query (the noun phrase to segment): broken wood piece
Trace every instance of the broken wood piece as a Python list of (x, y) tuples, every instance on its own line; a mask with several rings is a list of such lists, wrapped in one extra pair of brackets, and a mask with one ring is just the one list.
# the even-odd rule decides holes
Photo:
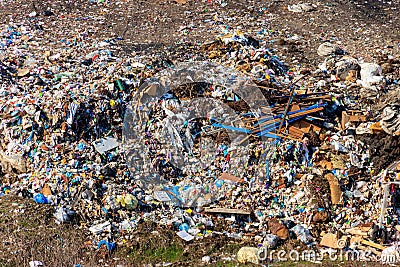
[(361, 229), (363, 231), (367, 232), (372, 228), (373, 224), (374, 223), (362, 223), (358, 225), (357, 224), (356, 228)]
[(320, 132), (321, 128), (303, 119), (298, 121), (297, 121), (291, 124), (292, 125), (298, 128), (303, 132), (305, 133), (309, 133), (311, 131), (318, 133)]
[(297, 139), (302, 139), (304, 137), (305, 133), (305, 132), (298, 128), (294, 126), (289, 126), (287, 129), (287, 133), (288, 135)]
[(349, 234), (361, 236), (365, 236), (366, 238), (368, 235), (368, 233), (361, 230), (361, 229), (352, 228), (350, 229), (346, 229), (346, 231), (345, 232)]
[(361, 243), (368, 246), (382, 250), (383, 250), (387, 247), (384, 246), (371, 241), (367, 240), (364, 239)]
[(370, 251), (376, 255), (379, 256), (381, 256), (382, 252), (379, 251), (374, 248), (370, 247), (369, 246), (369, 251)]
[(380, 121), (379, 121), (375, 123), (370, 126), (370, 129), (374, 135), (375, 134), (378, 133), (383, 132), (383, 128), (381, 126)]

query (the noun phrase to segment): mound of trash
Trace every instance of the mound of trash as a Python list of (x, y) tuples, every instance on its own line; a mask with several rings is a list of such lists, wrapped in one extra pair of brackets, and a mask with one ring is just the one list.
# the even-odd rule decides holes
[[(1, 195), (10, 194), (31, 199), (42, 205), (51, 205), (56, 223), (71, 224), (88, 232), (94, 249), (102, 249), (111, 254), (117, 247), (128, 247), (138, 242), (134, 233), (150, 222), (173, 231), (184, 242), (193, 242), (219, 236), (254, 244), (238, 250), (237, 261), (257, 264), (265, 260), (276, 261), (276, 257), (260, 259), (260, 248), (274, 249), (288, 247), (293, 241), (320, 253), (344, 250), (358, 253), (367, 251), (371, 260), (379, 260), (381, 255), (398, 254), (400, 194), (400, 109), (398, 100), (400, 57), (388, 54), (382, 62), (373, 62), (352, 54), (333, 41), (323, 40), (312, 53), (321, 61), (315, 66), (305, 67), (265, 40), (264, 33), (224, 28), (221, 35), (199, 45), (183, 45), (145, 55), (121, 53), (123, 37), (94, 37), (91, 29), (63, 32), (58, 39), (47, 39), (42, 24), (54, 14), (49, 13), (30, 13), (26, 21), (5, 23), (0, 36), (0, 69), (1, 77), (0, 98), (1, 118), (0, 137)], [(289, 12), (309, 14), (318, 10), (319, 5), (299, 4), (286, 7)], [(301, 38), (293, 36), (281, 41), (296, 44)], [(103, 17), (99, 14), (86, 19), (103, 21)]]

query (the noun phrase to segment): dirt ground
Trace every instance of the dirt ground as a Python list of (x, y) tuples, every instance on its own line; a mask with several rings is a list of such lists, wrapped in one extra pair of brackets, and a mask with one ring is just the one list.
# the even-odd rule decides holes
[[(45, 23), (41, 26), (45, 29), (48, 41), (61, 38), (60, 34), (86, 29), (95, 37), (119, 36), (123, 38), (123, 44), (125, 52), (148, 53), (156, 51), (171, 51), (171, 47), (192, 46), (213, 39), (221, 33), (221, 29), (239, 29), (256, 34), (263, 30), (269, 33), (261, 38), (273, 47), (283, 43), (278, 40), (296, 35), (300, 36), (302, 45), (296, 46), (289, 44), (283, 48), (292, 53), (302, 63), (311, 63), (319, 59), (315, 50), (322, 41), (329, 40), (339, 42), (347, 52), (356, 57), (372, 60), (376, 59), (378, 50), (386, 47), (398, 51), (400, 40), (399, 24), (400, 19), (398, 15), (400, 3), (396, 1), (367, 0), (363, 1), (324, 0), (309, 2), (316, 5), (315, 11), (299, 13), (289, 11), (287, 6), (301, 1), (277, 0), (272, 1), (258, 0), (226, 0), (225, 7), (217, 1), (203, 1), (187, 0), (186, 4), (177, 4), (174, 0), (104, 1), (109, 3), (91, 3), (87, 0), (28, 1), (3, 0), (0, 4), (1, 13), (0, 18), (4, 21), (30, 19), (25, 15), (35, 11), (41, 16), (45, 16)], [(50, 16), (43, 15), (43, 11), (50, 11)], [(61, 30), (53, 31), (53, 26)]]
[[(73, 264), (80, 264), (85, 267), (98, 266), (155, 266), (161, 262), (169, 262), (176, 266), (202, 265), (201, 258), (208, 255), (217, 260), (216, 266), (235, 266), (239, 263), (232, 258), (239, 248), (251, 244), (242, 241), (230, 239), (224, 235), (208, 237), (195, 242), (187, 243), (180, 239), (172, 229), (165, 229), (154, 223), (142, 223), (137, 230), (132, 233), (136, 238), (128, 243), (118, 245), (116, 250), (110, 255), (105, 248), (98, 249), (97, 244), (92, 243), (89, 236), (75, 224), (56, 224), (53, 215), (53, 208), (48, 205), (41, 205), (29, 200), (12, 196), (5, 196), (0, 198), (0, 230), (2, 234), (2, 242), (0, 242), (0, 267), (29, 266), (29, 261), (40, 261), (47, 266), (76, 266)], [(224, 256), (231, 259), (228, 261), (224, 260)], [(124, 235), (129, 233), (120, 233)]]
[[(10, 196), (0, 197), (0, 230), (2, 234), (2, 242), (0, 242), (0, 267), (29, 266), (29, 261), (41, 261), (47, 266), (77, 266), (76, 263), (86, 267), (103, 266), (159, 266), (163, 263), (173, 263), (170, 266), (258, 266), (253, 264), (243, 265), (237, 262), (234, 256), (241, 247), (253, 245), (251, 243), (229, 238), (221, 235), (216, 235), (192, 242), (186, 243), (176, 236), (175, 230), (162, 228), (153, 223), (143, 223), (136, 231), (131, 234), (138, 238), (134, 241), (117, 247), (116, 251), (109, 255), (105, 249), (97, 250), (97, 245), (90, 242), (90, 237), (85, 232), (75, 225), (59, 225), (55, 223), (51, 206), (38, 204), (30, 200)], [(360, 262), (324, 262), (320, 265), (307, 262), (298, 262), (296, 266), (354, 266)], [(294, 266), (292, 262), (269, 263), (268, 266)], [(209, 255), (214, 264), (205, 264), (201, 259)], [(287, 243), (295, 246), (300, 245), (297, 241)], [(365, 266), (375, 266), (374, 263), (361, 263)]]
[[(32, 20), (27, 14), (36, 11), (45, 23), (36, 25), (44, 29), (42, 42), (61, 46), (60, 41), (66, 33), (86, 30), (92, 38), (122, 37), (119, 53), (146, 55), (157, 53), (164, 53), (166, 57), (183, 57), (190, 58), (203, 42), (215, 39), (225, 29), (240, 29), (260, 39), (268, 46), (276, 48), (286, 56), (285, 61), (315, 68), (323, 59), (317, 55), (316, 50), (319, 44), (326, 39), (340, 44), (349, 54), (367, 61), (380, 61), (382, 56), (381, 50), (389, 51), (393, 54), (398, 54), (400, 47), (399, 17), (400, 1), (390, 1), (366, 0), (360, 1), (330, 0), (309, 1), (317, 6), (314, 11), (299, 13), (289, 12), (287, 6), (301, 1), (277, 0), (226, 0), (227, 5), (223, 6), (217, 1), (208, 1), (187, 0), (187, 4), (183, 5), (171, 0), (107, 1), (109, 3), (92, 3), (88, 0), (31, 1), (18, 0), (0, 0), (0, 18), (3, 23)], [(146, 263), (154, 265), (161, 262), (174, 262), (174, 266), (202, 265), (201, 258), (208, 255), (218, 260), (216, 266), (238, 266), (236, 261), (225, 261), (224, 257), (231, 257), (241, 247), (248, 244), (217, 235), (187, 245), (177, 238), (174, 231), (160, 228), (152, 224), (144, 224), (133, 235), (137, 236), (137, 242), (128, 244), (111, 255), (95, 249), (96, 244), (91, 244), (88, 236), (75, 226), (57, 225), (54, 221), (51, 207), (18, 198), (2, 197), (0, 201), (0, 231), (4, 234), (0, 246), (0, 266), (28, 266), (29, 261), (47, 258), (46, 266), (72, 266), (79, 263), (89, 266), (115, 266), (120, 263), (129, 266), (142, 266)], [(286, 41), (297, 34), (299, 37), (295, 43)], [(339, 266), (355, 266), (354, 263), (340, 263)], [(323, 263), (322, 266), (337, 266), (336, 263)], [(389, 157), (389, 149), (384, 156)]]

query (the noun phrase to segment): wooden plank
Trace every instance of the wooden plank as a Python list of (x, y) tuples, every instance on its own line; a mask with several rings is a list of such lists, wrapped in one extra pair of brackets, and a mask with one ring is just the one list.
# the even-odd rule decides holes
[(298, 121), (297, 121), (291, 124), (292, 125), (298, 128), (305, 133), (309, 133), (311, 130), (318, 133), (319, 131), (320, 133), (321, 128), (303, 119)]
[(382, 245), (376, 243), (368, 240), (363, 240), (361, 243), (365, 245), (367, 245), (371, 247), (378, 248), (376, 249), (384, 250), (386, 247)]
[(350, 229), (346, 229), (345, 232), (352, 235), (364, 236), (367, 237), (368, 235), (368, 233), (366, 232), (364, 232), (360, 229), (352, 228)]
[(283, 132), (281, 133), (283, 134), (294, 138), (297, 139), (301, 140), (304, 136), (305, 133), (298, 128), (293, 126), (288, 126), (288, 128)]
[[(294, 114), (289, 115), (289, 119), (295, 118), (298, 117), (303, 116), (314, 113), (320, 111), (324, 109), (323, 107), (319, 107), (314, 109), (313, 109), (296, 113)], [(277, 122), (281, 120), (281, 118), (275, 118), (277, 119), (270, 120), (260, 124), (261, 128), (263, 126)]]

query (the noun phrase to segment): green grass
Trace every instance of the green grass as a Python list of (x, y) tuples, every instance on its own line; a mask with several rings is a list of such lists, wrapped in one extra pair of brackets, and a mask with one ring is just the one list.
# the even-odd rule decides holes
[(137, 250), (133, 249), (129, 254), (130, 258), (134, 259), (138, 262), (153, 262), (157, 263), (162, 262), (174, 262), (179, 261), (183, 259), (183, 248), (178, 244), (173, 243), (172, 245), (157, 247), (148, 244), (144, 250)]
[(173, 245), (166, 247), (160, 247), (153, 251), (146, 251), (145, 255), (146, 254), (152, 258), (152, 259), (165, 262), (173, 262), (177, 261), (181, 258), (183, 254), (183, 250), (182, 247), (178, 246), (177, 244), (173, 244)]

